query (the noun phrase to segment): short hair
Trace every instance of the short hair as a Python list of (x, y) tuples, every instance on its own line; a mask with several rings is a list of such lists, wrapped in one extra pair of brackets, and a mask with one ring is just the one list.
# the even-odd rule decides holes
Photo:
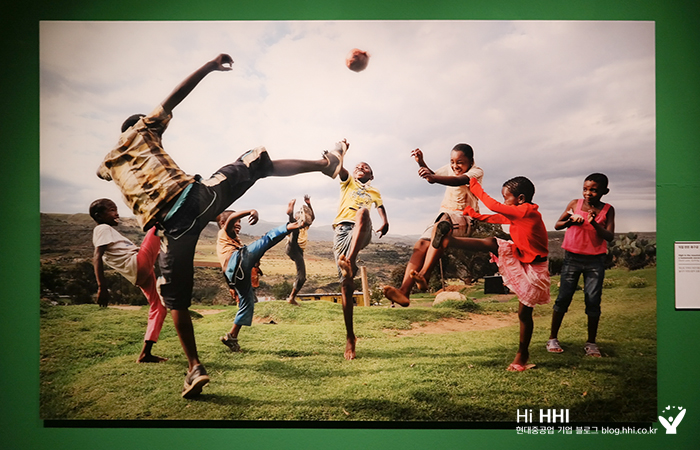
[(98, 219), (107, 209), (109, 205), (115, 203), (110, 199), (105, 198), (101, 198), (94, 201), (90, 204), (89, 209), (89, 214), (93, 220), (98, 223), (102, 223)]
[(235, 212), (236, 211), (229, 210), (225, 210), (216, 217), (216, 222), (220, 229), (221, 229), (223, 224), (228, 220), (229, 216)]
[(584, 181), (592, 181), (596, 183), (597, 183), (600, 188), (605, 190), (608, 189), (608, 183), (609, 181), (607, 176), (601, 173), (594, 173), (587, 176)]
[(473, 161), (474, 157), (474, 154), (473, 149), (469, 144), (463, 143), (459, 143), (454, 146), (452, 150), (455, 151), (459, 151), (463, 153), (465, 157), (466, 157)]
[(145, 114), (134, 114), (130, 116), (123, 122), (121, 129), (122, 133), (137, 123), (140, 118), (145, 117)]
[(523, 194), (527, 203), (531, 203), (535, 193), (535, 187), (533, 183), (527, 178), (523, 176), (518, 176), (507, 181), (502, 185), (505, 187), (516, 197)]

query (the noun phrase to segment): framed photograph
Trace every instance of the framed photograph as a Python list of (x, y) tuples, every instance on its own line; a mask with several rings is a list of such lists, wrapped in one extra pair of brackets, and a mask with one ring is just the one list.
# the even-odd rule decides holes
[[(501, 16), (494, 7), (466, 4), (437, 16), (430, 5), (417, 4), (411, 11), (355, 6), (343, 14), (321, 0), (312, 10), (282, 13), (268, 6), (228, 7), (215, 2), (128, 14), (118, 5), (17, 13), (17, 23), (29, 25), (9, 38), (5, 117), (8, 189), (2, 204), (6, 237), (3, 297), (8, 299), (2, 326), (8, 370), (2, 402), (20, 413), (3, 419), (3, 427), (18, 446), (76, 445), (100, 439), (106, 447), (157, 439), (155, 447), (254, 441), (259, 448), (343, 448), (350, 444), (369, 448), (462, 447), (464, 442), (516, 444), (535, 439), (581, 447), (592, 438), (605, 447), (630, 440), (654, 449), (674, 435), (682, 447), (693, 440), (697, 399), (687, 392), (693, 370), (672, 361), (687, 360), (681, 336), (693, 336), (697, 311), (674, 308), (674, 241), (696, 241), (698, 214), (679, 202), (694, 185), (698, 159), (691, 145), (694, 128), (680, 126), (695, 114), (686, 102), (695, 95), (690, 30), (679, 9), (642, 4), (636, 14), (609, 4), (610, 12), (554, 9)], [(169, 360), (161, 364), (136, 364), (148, 324), (146, 307), (97, 308), (88, 284), (94, 282), (92, 223), (87, 209), (95, 199), (112, 198), (121, 216), (121, 232), (138, 244), (147, 228), (115, 183), (95, 175), (108, 153), (118, 145), (123, 120), (135, 113), (150, 114), (194, 71), (223, 52), (234, 64), (207, 74), (185, 98), (177, 98), (162, 146), (184, 173), (208, 178), (252, 149), (264, 146), (273, 161), (322, 161), (345, 139), (344, 167), (371, 166), (371, 187), (381, 192), (382, 212), (370, 211), (375, 230), (389, 224), (359, 256), (369, 278), (358, 288), (372, 293), (371, 307), (354, 307), (355, 344), (349, 359), (341, 306), (330, 302), (267, 302), (293, 278), (293, 264), (280, 248), (269, 252), (253, 326), (241, 328), (242, 354), (231, 353), (221, 342), (237, 313), (229, 300), (196, 290), (193, 320), (199, 353), (212, 381), (193, 401), (179, 397), (188, 363), (169, 316), (153, 348)], [(419, 167), (434, 171), (452, 165), (455, 144), (471, 145), (471, 166), (483, 169), (482, 188), (494, 200), (508, 202), (509, 180), (525, 175), (536, 187), (531, 199), (548, 231), (551, 303), (533, 307), (534, 327), (529, 348), (530, 371), (508, 371), (522, 354), (522, 317), (515, 294), (485, 297), (477, 275), (446, 259), (431, 275), (463, 296), (454, 307), (430, 308), (417, 299), (405, 310), (387, 300), (382, 287), (396, 283), (426, 228), (435, 221), (446, 191)], [(291, 199), (311, 198), (315, 218), (309, 233), (309, 280), (316, 293), (340, 290), (330, 245), (338, 212), (339, 180), (311, 168), (308, 173), (265, 177), (237, 197), (231, 209), (257, 211), (260, 223), (243, 227), (243, 236), (258, 236), (287, 222)], [(560, 325), (561, 356), (551, 351), (553, 307), (560, 289), (564, 231), (554, 229), (576, 202), (589, 201), (590, 180), (595, 180), (616, 234), (608, 240), (596, 358), (589, 344), (595, 304), (585, 283)], [(216, 226), (205, 229), (193, 263), (225, 287), (215, 252)], [(141, 296), (126, 284), (114, 295)], [(507, 224), (489, 235), (512, 231)], [(490, 212), (482, 198), (479, 213)]]

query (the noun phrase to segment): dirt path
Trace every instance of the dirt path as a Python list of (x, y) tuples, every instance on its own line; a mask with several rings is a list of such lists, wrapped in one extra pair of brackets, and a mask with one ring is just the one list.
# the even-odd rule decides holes
[(486, 315), (472, 314), (466, 319), (447, 318), (436, 322), (426, 322), (412, 323), (412, 330), (404, 330), (398, 331), (397, 336), (410, 336), (422, 334), (440, 334), (453, 332), (474, 331), (479, 331), (499, 328), (518, 324), (518, 318), (516, 313), (508, 313), (510, 314), (492, 315)]

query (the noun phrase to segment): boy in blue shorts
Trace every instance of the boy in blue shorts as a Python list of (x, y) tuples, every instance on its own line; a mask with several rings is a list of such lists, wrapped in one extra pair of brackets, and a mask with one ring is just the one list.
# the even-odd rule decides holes
[(245, 153), (233, 163), (220, 168), (208, 180), (184, 173), (163, 149), (162, 136), (172, 118), (172, 111), (197, 85), (205, 76), (214, 71), (230, 71), (233, 60), (228, 54), (220, 54), (187, 77), (154, 111), (147, 115), (137, 114), (130, 116), (123, 124), (118, 145), (109, 152), (98, 169), (97, 176), (108, 181), (114, 181), (121, 191), (125, 203), (129, 206), (144, 230), (157, 226), (163, 233), (161, 241), (159, 292), (171, 315), (188, 363), (182, 396), (188, 398), (198, 395), (210, 380), (198, 357), (192, 321), (189, 312), (193, 283), (193, 261), (196, 243), (202, 230), (232, 203), (243, 195), (257, 180), (270, 176), (288, 176), (310, 172), (321, 172), (334, 179), (341, 170), (345, 146), (339, 142), (334, 150), (324, 153), (322, 158), (317, 160), (271, 160), (264, 147), (258, 147)]

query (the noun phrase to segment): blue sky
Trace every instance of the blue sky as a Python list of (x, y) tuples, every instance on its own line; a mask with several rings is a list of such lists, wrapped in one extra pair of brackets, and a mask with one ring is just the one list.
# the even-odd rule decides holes
[[(359, 21), (259, 22), (42, 22), (40, 26), (40, 90), (41, 212), (84, 213), (92, 200), (105, 196), (117, 200), (122, 216), (130, 216), (115, 185), (96, 178), (95, 168), (117, 141), (121, 122), (131, 113), (152, 111), (184, 77), (219, 53), (229, 53), (235, 62), (232, 72), (211, 73), (176, 110), (164, 138), (165, 148), (186, 172), (206, 177), (250, 148), (265, 145), (273, 159), (291, 158), (316, 159), (336, 141), (346, 137), (351, 145), (346, 167), (365, 160), (375, 169), (374, 185), (381, 191), (390, 222), (390, 234), (418, 234), (434, 219), (445, 187), (428, 184), (418, 176), (410, 151), (421, 147), (428, 165), (435, 170), (448, 162), (451, 146), (462, 141), (474, 146), (476, 164), (485, 169), (484, 189), (499, 200), (502, 182), (521, 174), (535, 182), (537, 202), (549, 230), (570, 200), (580, 197), (584, 177), (595, 171), (609, 175), (611, 193), (604, 198), (617, 208), (617, 231), (655, 231), (655, 74), (654, 22)], [(338, 183), (316, 173), (290, 178), (263, 179), (232, 206), (236, 209), (258, 208), (262, 220), (282, 221), (288, 200), (310, 194), (319, 225), (331, 224), (338, 204)], [(368, 69), (357, 74), (343, 66), (346, 55), (355, 46), (371, 53)]]

